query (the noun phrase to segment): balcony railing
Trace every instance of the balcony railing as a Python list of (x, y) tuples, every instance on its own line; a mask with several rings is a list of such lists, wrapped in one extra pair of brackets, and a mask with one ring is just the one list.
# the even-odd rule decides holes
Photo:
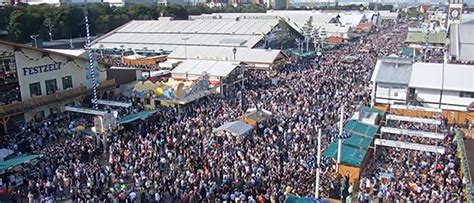
[[(51, 104), (75, 98), (81, 96), (85, 96), (91, 92), (85, 86), (81, 86), (76, 88), (60, 91), (53, 94), (38, 97), (34, 97), (27, 100), (23, 101), (2, 106), (0, 106), (0, 116), (3, 116), (19, 114), (34, 108)], [(115, 81), (114, 79), (108, 80), (101, 82), (97, 89), (98, 91), (113, 88), (115, 87)]]

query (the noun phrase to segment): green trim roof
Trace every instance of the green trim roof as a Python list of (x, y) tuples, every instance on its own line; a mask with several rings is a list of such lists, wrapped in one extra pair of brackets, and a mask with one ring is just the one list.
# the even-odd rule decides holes
[(14, 158), (5, 160), (4, 162), (0, 163), (0, 173), (3, 173), (8, 170), (14, 167), (28, 162), (37, 158), (41, 156), (42, 155), (22, 155), (24, 156), (19, 156)]
[(158, 111), (143, 111), (123, 117), (118, 119), (118, 122), (122, 124), (126, 124), (140, 119), (145, 119), (149, 117), (151, 115), (157, 112)]
[[(344, 124), (344, 129), (351, 132), (351, 137), (347, 139), (343, 140), (341, 150), (341, 163), (348, 165), (359, 167), (367, 154), (368, 148), (372, 142), (376, 133), (378, 130), (379, 126), (375, 126), (366, 124), (356, 120), (349, 120)], [(333, 141), (324, 152), (323, 155), (327, 157), (331, 157), (336, 160), (337, 158), (337, 151), (338, 143)], [(385, 112), (373, 108), (363, 107), (362, 112), (370, 112), (377, 113), (382, 116)]]
[[(421, 32), (409, 32), (405, 41), (407, 43), (425, 43), (426, 41), (426, 37), (427, 33)], [(437, 32), (435, 33), (429, 33), (428, 39), (428, 43), (437, 44), (445, 44), (447, 39), (447, 34), (442, 32)]]
[(400, 53), (401, 53), (401, 55), (409, 56), (413, 56), (414, 54), (414, 49), (408, 48), (403, 49)]

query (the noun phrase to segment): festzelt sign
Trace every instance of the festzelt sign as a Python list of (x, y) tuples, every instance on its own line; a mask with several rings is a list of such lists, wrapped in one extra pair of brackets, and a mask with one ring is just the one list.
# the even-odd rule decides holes
[(41, 73), (54, 71), (62, 69), (61, 68), (61, 63), (55, 63), (51, 64), (43, 65), (31, 67), (24, 67), (23, 70), (24, 76), (31, 75), (33, 75)]

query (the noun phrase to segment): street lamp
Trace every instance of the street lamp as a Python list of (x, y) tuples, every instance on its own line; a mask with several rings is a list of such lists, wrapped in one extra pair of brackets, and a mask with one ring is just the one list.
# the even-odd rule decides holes
[(182, 40), (184, 40), (184, 44), (185, 54), (185, 59), (187, 59), (187, 39), (188, 41), (189, 37), (183, 37)]
[(244, 99), (244, 83), (245, 69), (245, 65), (241, 64), (240, 67), (241, 65), (241, 73), (242, 71), (241, 80), (242, 84), (241, 85), (241, 93), (240, 97), (241, 95), (240, 101), (241, 99), (241, 105), (240, 105), (242, 113), (243, 118), (245, 114), (243, 105)]
[(124, 45), (120, 45), (121, 51), (121, 62), (124, 63), (124, 53), (125, 49), (124, 48), (125, 46)]
[(103, 53), (104, 45), (103, 44), (99, 45), (99, 46), (101, 58), (103, 58)]
[(236, 60), (236, 54), (237, 50), (235, 46), (232, 50), (233, 54), (233, 58), (235, 62)]
[(37, 41), (37, 37), (40, 35), (36, 34), (38, 35), (30, 35), (30, 38), (34, 40), (34, 47), (38, 47)]

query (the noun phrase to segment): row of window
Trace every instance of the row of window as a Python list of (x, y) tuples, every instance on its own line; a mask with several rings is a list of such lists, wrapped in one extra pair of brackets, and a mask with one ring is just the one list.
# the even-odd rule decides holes
[[(46, 80), (45, 83), (46, 91), (46, 95), (49, 95), (54, 93), (58, 90), (57, 83), (56, 79), (52, 79), (50, 80)], [(40, 82), (35, 82), (37, 83), (32, 83), (29, 85), (30, 91), (30, 95), (33, 96), (40, 96), (44, 93), (42, 93), (41, 84)], [(64, 90), (65, 90), (73, 87), (72, 80), (72, 76), (66, 76), (62, 78), (63, 91)]]

